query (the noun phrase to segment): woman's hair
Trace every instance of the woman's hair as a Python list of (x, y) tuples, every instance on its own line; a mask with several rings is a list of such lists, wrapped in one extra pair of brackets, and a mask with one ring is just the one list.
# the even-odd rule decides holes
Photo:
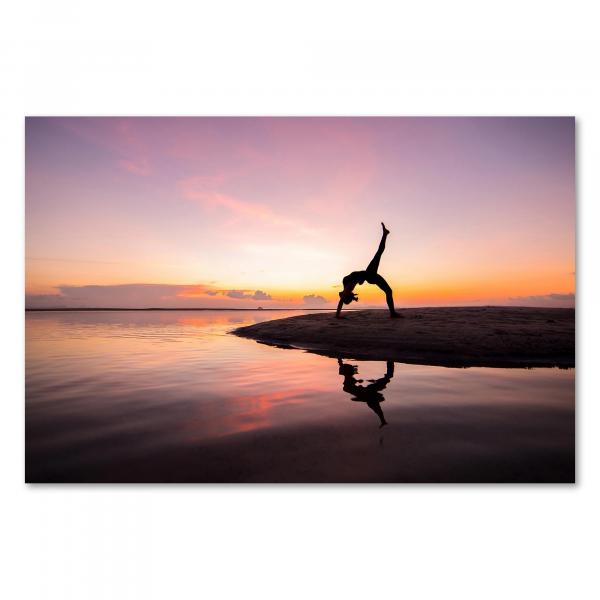
[(343, 303), (347, 305), (351, 303), (353, 301), (358, 301), (358, 296), (352, 292), (346, 292), (342, 291), (338, 293), (341, 300), (342, 299)]

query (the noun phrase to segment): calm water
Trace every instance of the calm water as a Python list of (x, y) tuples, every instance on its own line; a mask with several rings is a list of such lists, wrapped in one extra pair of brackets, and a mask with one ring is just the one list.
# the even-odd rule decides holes
[(438, 482), (574, 481), (575, 433), (574, 370), (542, 369), (456, 369), (375, 361), (337, 360), (300, 351), (274, 348), (228, 334), (233, 328), (294, 313), (217, 311), (26, 313), (26, 479), (30, 482)]

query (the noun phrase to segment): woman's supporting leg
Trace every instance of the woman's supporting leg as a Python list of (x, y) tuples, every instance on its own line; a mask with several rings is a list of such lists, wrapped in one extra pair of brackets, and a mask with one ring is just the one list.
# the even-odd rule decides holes
[(394, 362), (392, 361), (387, 361), (387, 367), (386, 376), (385, 374), (386, 379), (391, 380), (394, 376)]
[(401, 316), (395, 310), (392, 289), (383, 277), (377, 274), (369, 283), (375, 284), (384, 292), (386, 296), (386, 300), (388, 307), (390, 311), (390, 315), (395, 318)]
[(371, 262), (369, 264), (366, 270), (369, 274), (375, 274), (377, 273), (381, 257), (385, 249), (385, 244), (387, 236), (390, 233), (384, 227), (384, 231), (377, 251)]

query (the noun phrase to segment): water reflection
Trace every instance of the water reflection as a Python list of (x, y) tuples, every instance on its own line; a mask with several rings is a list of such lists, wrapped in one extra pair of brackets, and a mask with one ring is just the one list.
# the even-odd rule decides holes
[(338, 359), (339, 373), (344, 377), (343, 386), (343, 390), (352, 396), (352, 401), (365, 402), (370, 409), (379, 417), (380, 423), (380, 429), (387, 424), (381, 405), (385, 399), (382, 392), (394, 376), (394, 361), (387, 361), (387, 369), (385, 375), (377, 379), (369, 379), (369, 385), (360, 385), (365, 380), (354, 378), (358, 373), (358, 366), (347, 363), (344, 363), (342, 359)]
[[(295, 482), (572, 481), (574, 477), (574, 371), (475, 368), (457, 369), (388, 362), (341, 360), (296, 350), (283, 350), (228, 334), (237, 325), (230, 320), (241, 318), (244, 324), (299, 314), (295, 312), (144, 311), (138, 312), (27, 313), (26, 324), (26, 476), (28, 481), (118, 482)], [(378, 416), (377, 422), (368, 411), (349, 404), (350, 400), (363, 403)], [(375, 428), (388, 422), (395, 427)]]

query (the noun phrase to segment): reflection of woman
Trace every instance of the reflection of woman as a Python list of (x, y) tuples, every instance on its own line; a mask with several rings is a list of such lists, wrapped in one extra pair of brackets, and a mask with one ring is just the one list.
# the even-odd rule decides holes
[(353, 291), (356, 285), (361, 285), (366, 281), (371, 284), (377, 285), (385, 294), (391, 318), (397, 318), (401, 316), (395, 310), (391, 287), (382, 276), (377, 273), (380, 260), (385, 248), (386, 239), (390, 232), (386, 228), (383, 222), (381, 223), (383, 231), (379, 247), (375, 255), (365, 271), (354, 271), (343, 278), (344, 290), (338, 294), (340, 298), (337, 309), (336, 316), (339, 317), (343, 304), (347, 305), (354, 301), (358, 301), (358, 296), (355, 295)]
[(376, 413), (380, 420), (380, 428), (387, 424), (380, 403), (386, 399), (380, 392), (384, 390), (394, 375), (394, 361), (387, 361), (387, 370), (384, 377), (374, 380), (367, 386), (357, 385), (362, 380), (358, 380), (353, 376), (358, 374), (358, 367), (345, 363), (338, 358), (339, 374), (344, 376), (343, 390), (353, 396), (352, 400), (364, 402)]

